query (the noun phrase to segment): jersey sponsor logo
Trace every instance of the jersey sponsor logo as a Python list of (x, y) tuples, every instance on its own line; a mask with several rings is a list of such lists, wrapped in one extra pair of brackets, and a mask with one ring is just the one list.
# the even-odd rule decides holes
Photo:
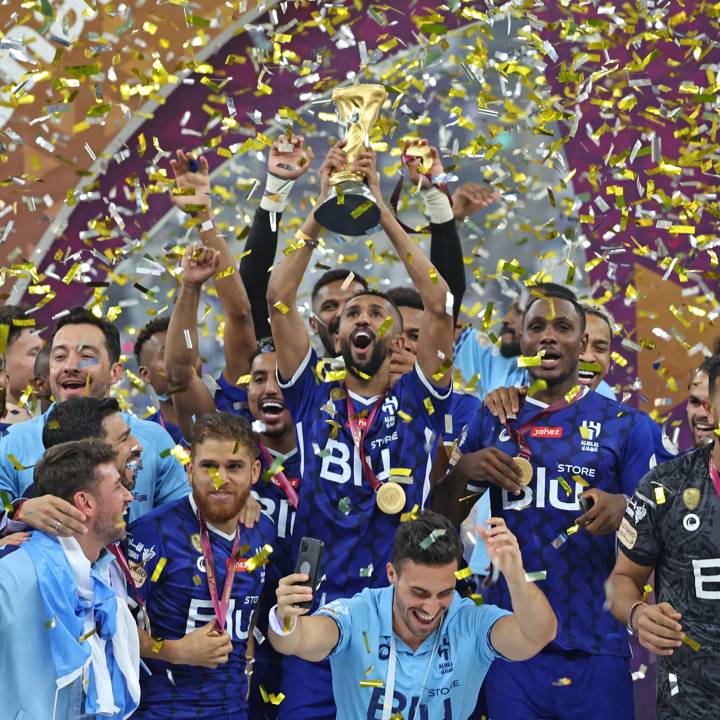
[(503, 428), (500, 433), (499, 436), (499, 441), (502, 442), (508, 442), (512, 439), (511, 438), (507, 429), (508, 428)]
[(683, 517), (683, 525), (686, 531), (691, 532), (695, 532), (700, 526), (700, 519), (695, 513), (689, 513)]
[(579, 497), (584, 488), (578, 483), (574, 483), (574, 495), (569, 498), (566, 491), (560, 483), (560, 478), (551, 479), (548, 484), (546, 467), (539, 467), (535, 475), (536, 479), (533, 485), (524, 487), (523, 493), (519, 498), (515, 495), (510, 496), (507, 490), (502, 490), (503, 510), (517, 510), (532, 506), (539, 508), (545, 508), (547, 503), (557, 509), (577, 513), (580, 509)]
[(628, 503), (626, 509), (626, 513), (634, 522), (636, 524), (642, 520), (647, 514), (647, 507), (642, 503), (638, 502), (635, 498), (631, 498)]
[(551, 427), (537, 426), (531, 427), (530, 435), (532, 438), (551, 439), (559, 439), (563, 437), (564, 429), (562, 426)]
[(683, 492), (682, 498), (686, 508), (691, 511), (696, 509), (699, 504), (701, 496), (700, 490), (697, 488), (686, 488)]
[(617, 532), (618, 538), (620, 541), (626, 548), (631, 549), (634, 547), (637, 540), (638, 534), (637, 530), (631, 525), (627, 518), (623, 518), (620, 526)]
[[(695, 587), (696, 595), (699, 599), (714, 600), (720, 600), (720, 558), (713, 558), (709, 559), (693, 559), (692, 561), (695, 580)], [(702, 572), (705, 570), (716, 571), (712, 574)]]
[(566, 473), (572, 475), (577, 475), (584, 479), (586, 477), (591, 478), (595, 478), (596, 473), (596, 469), (577, 465), (559, 463), (557, 466), (557, 472), (562, 473)]
[[(248, 558), (238, 558), (235, 564), (235, 572), (248, 572), (247, 566), (246, 566)], [(228, 569), (230, 568), (231, 560), (229, 557), (226, 562), (226, 566)]]
[(145, 566), (144, 565), (156, 556), (155, 546), (149, 547), (144, 545), (144, 543), (140, 541), (135, 541), (132, 537), (128, 536), (128, 546), (127, 555), (129, 560), (135, 561), (136, 564)]
[[(189, 606), (186, 624), (186, 635), (203, 626), (215, 618), (215, 610), (212, 600), (192, 598)], [(226, 630), (234, 640), (247, 640), (248, 631), (242, 628), (243, 609), (236, 609), (238, 604), (247, 604), (246, 598), (230, 598), (226, 620)], [(248, 596), (248, 598), (257, 598), (257, 596)]]
[[(419, 702), (420, 698), (416, 696), (409, 698), (395, 690), (393, 697), (391, 716), (399, 716), (411, 718), (418, 720), (453, 720), (451, 700), (448, 696), (443, 700), (442, 715), (438, 713), (439, 708), (433, 708), (434, 712), (430, 717), (428, 705)], [(384, 688), (374, 687), (366, 715), (367, 720), (380, 720), (383, 716)], [(430, 697), (439, 697), (447, 694), (455, 687), (459, 686), (459, 681), (455, 680), (451, 687), (437, 688), (431, 688), (426, 691)]]
[(579, 428), (581, 436), (581, 450), (583, 451), (597, 453), (599, 450), (599, 442), (596, 441), (599, 436), (602, 428), (601, 422), (583, 420)]
[(296, 512), (291, 507), (287, 499), (280, 499), (279, 502), (272, 498), (259, 495), (254, 489), (251, 493), (261, 506), (261, 512), (275, 524), (278, 538), (284, 539), (291, 536), (294, 526)]

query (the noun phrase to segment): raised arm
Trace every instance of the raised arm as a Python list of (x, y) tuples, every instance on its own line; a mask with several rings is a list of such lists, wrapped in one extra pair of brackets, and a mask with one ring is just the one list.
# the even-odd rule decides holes
[(557, 619), (546, 597), (534, 583), (527, 580), (523, 566), (521, 553), (516, 538), (507, 527), (503, 519), (492, 517), (488, 522), (489, 529), (480, 527), (479, 532), (486, 545), (491, 562), (504, 576), (507, 582), (512, 602), (513, 614), (502, 618), (495, 623), (491, 632), (491, 642), (495, 650), (510, 660), (521, 661), (531, 658), (556, 637)]
[(240, 266), (240, 274), (249, 298), (256, 337), (260, 339), (270, 335), (266, 298), (270, 268), (274, 262), (277, 246), (279, 222), (295, 180), (309, 170), (313, 157), (313, 152), (310, 146), (305, 147), (303, 135), (291, 136), (281, 135), (272, 145), (269, 154), (265, 192), (255, 213)]
[[(286, 380), (290, 379), (301, 364), (308, 352), (310, 345), (310, 339), (303, 319), (297, 307), (297, 292), (310, 261), (321, 227), (315, 220), (313, 208), (287, 250), (283, 259), (272, 272), (267, 293), (267, 301), (273, 337), (277, 353), (278, 369), (281, 377)], [(345, 154), (342, 149), (343, 143), (339, 143), (330, 150), (320, 169), (321, 188), (318, 204), (327, 196), (329, 185), (329, 175), (336, 169), (341, 169), (345, 161)]]
[(166, 372), (172, 395), (173, 402), (184, 437), (190, 438), (194, 415), (215, 411), (214, 400), (209, 390), (196, 371), (200, 364), (199, 355), (197, 318), (202, 284), (217, 272), (220, 261), (219, 251), (197, 245), (191, 245), (186, 248), (182, 262), (182, 277), (180, 290), (171, 317), (166, 337), (165, 360)]
[[(390, 240), (398, 256), (403, 263), (412, 282), (422, 297), (424, 309), (418, 344), (418, 363), (424, 375), (430, 379), (446, 359), (452, 360), (454, 328), (452, 313), (452, 306), (448, 307), (449, 289), (447, 284), (434, 267), (423, 250), (410, 239), (384, 201), (381, 193), (377, 171), (375, 153), (369, 149), (357, 155), (355, 167), (365, 173), (366, 181), (375, 197), (381, 212), (380, 224)], [(449, 366), (440, 380), (432, 380), (440, 387), (448, 386), (452, 378)]]
[(200, 237), (204, 245), (218, 251), (219, 262), (214, 282), (225, 316), (224, 346), (225, 366), (223, 374), (229, 383), (236, 384), (239, 377), (249, 372), (249, 359), (256, 347), (255, 333), (252, 321), (250, 302), (239, 273), (236, 269), (232, 255), (224, 239), (213, 222), (208, 164), (204, 157), (197, 158), (198, 171), (190, 170), (190, 160), (182, 151), (177, 150), (177, 159), (171, 162), (178, 189), (172, 196), (174, 203), (183, 210), (190, 212), (198, 219)]
[[(337, 624), (329, 617), (318, 615), (310, 617), (303, 616), (309, 611), (305, 608), (299, 607), (299, 603), (312, 601), (313, 594), (309, 587), (300, 583), (308, 581), (308, 576), (303, 574), (292, 574), (280, 580), (277, 590), (278, 603), (271, 611), (271, 618), (269, 628), (269, 637), (274, 650), (285, 655), (295, 655), (309, 662), (318, 662), (327, 658), (338, 643), (339, 635)], [(281, 629), (283, 634), (278, 633), (275, 628)]]

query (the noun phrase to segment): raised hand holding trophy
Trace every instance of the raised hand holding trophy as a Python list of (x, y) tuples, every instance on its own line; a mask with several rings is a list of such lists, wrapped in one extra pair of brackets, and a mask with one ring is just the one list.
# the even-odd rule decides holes
[(330, 197), (315, 210), (315, 218), (321, 226), (342, 235), (353, 236), (365, 235), (369, 229), (379, 225), (380, 213), (373, 195), (365, 183), (362, 173), (351, 172), (351, 168), (359, 152), (369, 145), (369, 133), (376, 121), (387, 93), (382, 85), (365, 84), (339, 88), (333, 91), (332, 100), (335, 104), (339, 120), (348, 126), (344, 150), (347, 158), (346, 167), (332, 174), (330, 178), (332, 189)]

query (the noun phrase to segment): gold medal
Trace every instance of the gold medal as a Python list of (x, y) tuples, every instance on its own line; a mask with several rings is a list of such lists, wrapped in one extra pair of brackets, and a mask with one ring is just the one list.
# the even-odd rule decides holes
[(405, 508), (406, 500), (406, 495), (404, 490), (398, 483), (392, 482), (384, 482), (378, 489), (376, 493), (376, 502), (378, 507), (382, 512), (390, 515), (398, 513)]
[(522, 485), (526, 486), (531, 482), (533, 475), (533, 468), (529, 460), (521, 456), (517, 456), (512, 459), (522, 474), (519, 481)]

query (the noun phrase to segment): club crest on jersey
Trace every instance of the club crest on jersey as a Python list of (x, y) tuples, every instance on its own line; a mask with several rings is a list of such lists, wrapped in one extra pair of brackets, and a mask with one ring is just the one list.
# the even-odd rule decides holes
[(687, 509), (691, 511), (696, 509), (699, 504), (701, 496), (700, 490), (697, 488), (686, 488), (683, 492), (683, 501)]
[(192, 546), (198, 553), (202, 553), (202, 547), (199, 533), (191, 534), (190, 539)]
[(600, 434), (602, 426), (601, 423), (593, 421), (584, 420), (578, 429), (581, 435), (581, 450), (583, 451), (597, 453), (599, 449), (599, 442), (596, 441)]

